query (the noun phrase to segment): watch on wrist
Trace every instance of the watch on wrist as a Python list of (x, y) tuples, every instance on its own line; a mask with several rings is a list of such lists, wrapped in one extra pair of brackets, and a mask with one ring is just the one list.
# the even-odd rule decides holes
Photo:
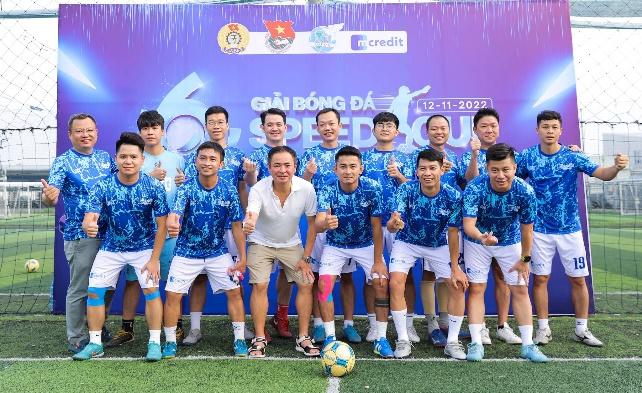
[(527, 256), (523, 256), (520, 258), (521, 262), (528, 263), (532, 262), (531, 261), (531, 256), (529, 255), (525, 255)]
[(309, 256), (301, 258), (305, 261), (305, 262), (309, 264), (313, 263), (314, 259), (310, 256)]

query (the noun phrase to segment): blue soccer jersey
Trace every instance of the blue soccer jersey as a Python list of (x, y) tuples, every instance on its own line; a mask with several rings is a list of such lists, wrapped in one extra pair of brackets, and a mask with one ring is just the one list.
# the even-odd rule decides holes
[(381, 186), (374, 181), (361, 176), (357, 189), (351, 193), (346, 193), (341, 189), (338, 181), (323, 187), (318, 195), (318, 212), (326, 212), (330, 207), (332, 215), (338, 216), (339, 222), (338, 228), (326, 232), (327, 245), (342, 248), (359, 248), (369, 246), (373, 244), (371, 217), (381, 217), (384, 211), (381, 200)]
[[(459, 189), (459, 175), (460, 171), (459, 167), (460, 163), (457, 154), (451, 150), (446, 147), (444, 151), (445, 155), (444, 159), (449, 161), (452, 165), (451, 169), (443, 174), (441, 177), (442, 184), (447, 184), (456, 189)], [(428, 145), (414, 151), (412, 155), (412, 160), (413, 174), (416, 169), (417, 165), (417, 160), (418, 156), (421, 151), (429, 149), (434, 149), (429, 145)]]
[(382, 205), (385, 211), (382, 217), (382, 225), (386, 224), (390, 217), (387, 207), (392, 203), (395, 193), (400, 185), (398, 181), (388, 175), (387, 168), (393, 157), (398, 169), (406, 179), (410, 180), (414, 177), (413, 166), (410, 156), (398, 151), (381, 151), (374, 148), (363, 153), (362, 157), (364, 168), (363, 176), (367, 177), (379, 183), (382, 188)]
[(317, 167), (317, 171), (312, 178), (311, 182), (315, 189), (315, 191), (319, 191), (323, 186), (337, 181), (337, 177), (334, 171), (336, 153), (346, 145), (340, 144), (334, 148), (326, 148), (320, 145), (319, 145), (306, 149), (299, 161), (301, 165), (299, 165), (296, 172), (297, 176), (302, 177), (305, 171), (305, 168), (310, 159), (314, 158)]
[[(492, 232), (497, 238), (499, 247), (519, 243), (521, 239), (520, 224), (529, 224), (535, 221), (536, 202), (535, 193), (530, 185), (518, 177), (514, 178), (510, 190), (503, 193), (493, 191), (490, 184), (490, 179), (488, 175), (481, 175), (472, 180), (465, 189), (463, 197), (463, 217), (477, 217), (476, 227), (483, 233)], [(480, 244), (477, 239), (473, 239), (466, 235), (467, 240)]]
[[(96, 149), (90, 154), (84, 154), (71, 149), (55, 158), (52, 164), (48, 181), (49, 185), (58, 188), (63, 198), (66, 218), (63, 237), (68, 241), (87, 237), (82, 228), (82, 223), (85, 211), (84, 206), (88, 198), (90, 191), (98, 182), (117, 170), (113, 159), (107, 152)], [(101, 228), (98, 237), (103, 237), (106, 222), (102, 219), (99, 224)]]
[(535, 191), (537, 199), (537, 214), (534, 230), (541, 233), (552, 234), (565, 234), (580, 231), (581, 227), (579, 216), (579, 212), (577, 192), (577, 175), (579, 171), (591, 176), (599, 166), (591, 161), (585, 154), (571, 151), (568, 147), (562, 145), (557, 153), (550, 155), (543, 153), (538, 145), (527, 149), (521, 153), (518, 159), (518, 173), (521, 177), (528, 178)]
[(177, 187), (175, 182), (175, 178), (179, 170), (185, 172), (185, 159), (173, 151), (164, 150), (160, 155), (153, 155), (147, 152), (144, 152), (145, 161), (141, 169), (144, 173), (149, 174), (156, 168), (160, 167), (166, 171), (166, 175), (163, 181), (159, 180), (163, 186), (166, 192), (167, 202), (168, 206), (172, 206), (176, 197)]
[[(465, 176), (469, 165), (471, 161), (472, 153), (471, 151), (466, 151), (462, 156), (458, 165), (458, 177), (461, 182), (466, 183)], [(479, 175), (485, 174), (487, 173), (486, 158), (486, 150), (480, 149), (477, 159), (477, 167)]]
[[(236, 185), (239, 181), (243, 181), (244, 174), (243, 167), (243, 159), (247, 156), (239, 149), (233, 146), (229, 146), (224, 149), (225, 154), (224, 161), (224, 166), (218, 172), (218, 176), (232, 184)], [(196, 152), (192, 152), (186, 159), (186, 166), (185, 173), (186, 181), (198, 177), (198, 172), (195, 164), (196, 160)]]
[(224, 239), (226, 226), (230, 222), (240, 221), (242, 217), (240, 202), (237, 188), (226, 181), (219, 179), (215, 187), (211, 189), (205, 189), (201, 184), (198, 178), (194, 178), (185, 183), (179, 190), (172, 211), (182, 216), (182, 227), (176, 243), (175, 255), (187, 258), (212, 258), (228, 252)]
[(404, 228), (397, 233), (396, 239), (412, 244), (427, 247), (439, 247), (447, 244), (446, 227), (460, 228), (462, 221), (462, 197), (461, 193), (447, 184), (443, 184), (439, 192), (431, 198), (422, 192), (420, 182), (415, 180), (401, 185), (397, 190), (390, 208), (391, 212), (399, 212), (405, 224)]
[(108, 223), (105, 239), (100, 249), (112, 252), (128, 252), (139, 251), (153, 248), (156, 231), (156, 224), (155, 217), (167, 216), (169, 210), (166, 199), (165, 190), (161, 183), (147, 174), (141, 173), (138, 181), (132, 185), (124, 185), (119, 180), (116, 173), (102, 180), (92, 189), (87, 203), (86, 212), (99, 213), (106, 216)]
[(257, 181), (258, 181), (266, 177), (270, 176), (268, 165), (268, 154), (272, 147), (264, 144), (252, 152), (249, 157), (249, 160), (253, 162), (257, 165)]

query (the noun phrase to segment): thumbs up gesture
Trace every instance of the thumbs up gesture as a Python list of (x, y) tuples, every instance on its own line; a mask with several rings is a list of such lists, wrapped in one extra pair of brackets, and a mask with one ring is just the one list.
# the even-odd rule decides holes
[(477, 156), (479, 154), (481, 147), (481, 143), (479, 139), (476, 134), (473, 134), (470, 141), (470, 147), (473, 155)]
[(403, 229), (405, 227), (405, 223), (403, 221), (399, 212), (396, 211), (392, 213), (387, 225), (388, 230), (393, 233)]
[(387, 164), (386, 169), (389, 176), (393, 178), (399, 178), (401, 174), (400, 172), (394, 155), (391, 155), (391, 156)]
[(180, 231), (180, 228), (179, 215), (175, 213), (171, 213), (168, 215), (167, 222), (167, 226), (168, 234), (173, 238), (177, 237)]
[(624, 169), (628, 166), (629, 162), (629, 156), (625, 154), (617, 153), (614, 160), (614, 163), (617, 169), (620, 170)]
[(156, 163), (154, 169), (148, 174), (153, 177), (160, 181), (162, 181), (166, 178), (167, 171), (161, 167), (161, 163), (160, 161)]
[(174, 179), (175, 183), (175, 184), (177, 187), (183, 184), (184, 183), (186, 178), (184, 173), (180, 168), (176, 168), (176, 175)]
[(257, 213), (251, 211), (247, 211), (245, 217), (244, 221), (242, 222), (242, 226), (243, 232), (247, 235), (248, 235), (254, 232), (256, 223), (258, 217)]
[(60, 190), (57, 188), (48, 184), (46, 180), (40, 179), (41, 183), (43, 186), (43, 192), (42, 196), (43, 200), (46, 204), (51, 206), (56, 204), (59, 198)]
[(98, 223), (99, 213), (87, 212), (84, 217), (82, 225), (82, 230), (86, 233), (88, 237), (93, 238), (97, 237), (98, 229)]
[(243, 161), (243, 170), (248, 173), (253, 174), (257, 169), (257, 164), (250, 160), (246, 158), (244, 158)]
[(326, 210), (325, 225), (327, 230), (332, 230), (338, 228), (339, 224), (338, 216), (332, 215), (331, 208), (328, 208), (327, 212)]
[(313, 175), (317, 173), (318, 167), (315, 161), (314, 157), (312, 157), (307, 163), (305, 169), (305, 171), (311, 175)]

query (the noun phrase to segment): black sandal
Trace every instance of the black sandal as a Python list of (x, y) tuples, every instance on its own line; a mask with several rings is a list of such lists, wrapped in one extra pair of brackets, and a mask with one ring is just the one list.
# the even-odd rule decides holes
[[(300, 336), (296, 341), (295, 350), (302, 353), (308, 357), (317, 357), (321, 355), (320, 348), (314, 345), (312, 340), (310, 336)], [(309, 341), (310, 344), (306, 345), (302, 345), (305, 341)]]
[(266, 354), (266, 350), (267, 342), (264, 337), (255, 337), (252, 341), (252, 343), (248, 351), (250, 358), (265, 358)]

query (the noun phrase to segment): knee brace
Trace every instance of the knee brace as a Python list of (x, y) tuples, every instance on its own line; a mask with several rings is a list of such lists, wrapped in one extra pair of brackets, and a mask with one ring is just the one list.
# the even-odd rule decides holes
[(157, 288), (152, 291), (153, 292), (145, 293), (144, 295), (146, 302), (149, 302), (155, 299), (160, 297), (160, 292)]
[(105, 294), (109, 288), (103, 288), (89, 287), (88, 292), (87, 305), (94, 307), (100, 307), (105, 305)]
[(323, 290), (319, 289), (318, 296), (318, 300), (323, 303), (328, 302), (328, 303), (333, 301), (332, 290), (333, 289), (331, 284), (332, 280), (332, 275), (319, 275), (319, 284), (323, 283), (322, 286)]
[(388, 308), (390, 307), (390, 303), (389, 298), (375, 298), (374, 305), (377, 308)]

